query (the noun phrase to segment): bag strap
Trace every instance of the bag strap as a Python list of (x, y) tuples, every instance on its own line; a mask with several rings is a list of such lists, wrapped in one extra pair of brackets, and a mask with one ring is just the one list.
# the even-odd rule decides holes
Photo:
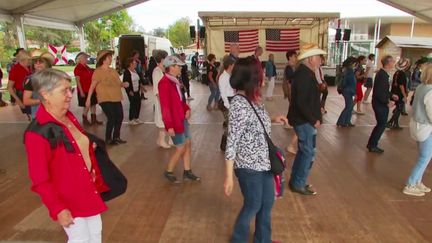
[(257, 117), (260, 122), (261, 126), (262, 124), (263, 130), (263, 131), (268, 142), (268, 143), (272, 143), (273, 145), (272, 141), (265, 128), (265, 126), (263, 122), (257, 112), (250, 100), (245, 96), (241, 94), (236, 94), (246, 99), (250, 105)]

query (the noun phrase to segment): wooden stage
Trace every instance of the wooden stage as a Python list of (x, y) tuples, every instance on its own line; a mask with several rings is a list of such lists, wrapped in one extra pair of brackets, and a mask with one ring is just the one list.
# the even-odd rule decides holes
[[(417, 152), (416, 143), (410, 138), (408, 129), (409, 117), (402, 117), (401, 122), (405, 129), (398, 131), (386, 131), (379, 145), (386, 151), (381, 155), (368, 153), (365, 146), (375, 122), (370, 104), (363, 105), (366, 116), (353, 116), (355, 128), (337, 128), (335, 124), (343, 105), (343, 98), (332, 89), (329, 96), (324, 123), (318, 133), (318, 154), (309, 180), (319, 194), (311, 197), (291, 193), (286, 189), (283, 198), (276, 201), (273, 211), (273, 238), (285, 243), (316, 242), (386, 242), (391, 243), (432, 242), (432, 193), (420, 198), (404, 195), (401, 191), (415, 161)], [(141, 117), (147, 123), (132, 127), (124, 123), (121, 136), (129, 142), (125, 145), (113, 147), (108, 152), (129, 179), (129, 188), (126, 194), (108, 203), (109, 211), (103, 214), (103, 242), (221, 243), (228, 242), (236, 216), (242, 204), (242, 198), (237, 185), (231, 197), (224, 196), (223, 190), (224, 168), (224, 155), (219, 149), (219, 143), (222, 132), (222, 114), (218, 111), (207, 112), (205, 108), (209, 92), (207, 87), (193, 82), (192, 93), (195, 100), (191, 101), (193, 146), (192, 159), (194, 172), (203, 178), (201, 183), (183, 183), (178, 186), (172, 185), (162, 175), (171, 151), (158, 148), (154, 142), (158, 131), (153, 123), (152, 95), (148, 91), (149, 100), (143, 102)], [(66, 242), (66, 235), (58, 224), (50, 220), (37, 195), (30, 191), (25, 151), (22, 142), (23, 131), (28, 123), (15, 105), (0, 109), (0, 169), (7, 170), (0, 174), (0, 242)], [(275, 101), (265, 103), (270, 114), (286, 114), (288, 105), (282, 96), (281, 86), (277, 84)], [(279, 125), (273, 125), (273, 137), (277, 144), (285, 147), (294, 131)], [(425, 185), (432, 186), (431, 170), (427, 169), (424, 178)], [(104, 126), (89, 129), (103, 137)], [(71, 110), (80, 118), (80, 110), (75, 105)], [(175, 172), (179, 177), (183, 171), (180, 165)], [(287, 155), (288, 162), (292, 163), (294, 156)], [(104, 115), (98, 110), (99, 119), (104, 119)], [(129, 107), (126, 100), (123, 107)], [(128, 112), (124, 112), (126, 121)]]

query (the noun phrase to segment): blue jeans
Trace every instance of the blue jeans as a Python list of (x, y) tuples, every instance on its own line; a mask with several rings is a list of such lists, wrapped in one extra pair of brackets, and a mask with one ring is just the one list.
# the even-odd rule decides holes
[(418, 142), (419, 154), (416, 165), (415, 166), (412, 171), (407, 183), (409, 185), (414, 185), (419, 183), (422, 181), (422, 177), (427, 166), (432, 158), (432, 135), (430, 135), (426, 140), (422, 142)]
[(343, 91), (342, 95), (343, 95), (345, 102), (345, 106), (339, 117), (338, 122), (337, 120), (337, 125), (347, 125), (351, 123), (351, 120), (354, 103), (353, 102), (353, 96), (347, 92)]
[(181, 146), (183, 146), (188, 139), (190, 140), (191, 138), (189, 126), (189, 124), (188, 120), (185, 119), (183, 123), (184, 125), (184, 132), (182, 133), (176, 133), (175, 136), (173, 136), (171, 137), (174, 145), (178, 147)]
[(214, 103), (212, 102), (218, 102), (220, 98), (220, 93), (217, 84), (212, 84), (214, 83), (209, 82), (210, 94), (208, 101), (208, 106), (210, 106)]
[(250, 222), (255, 216), (255, 224), (254, 243), (271, 243), (271, 212), (274, 202), (275, 192), (273, 174), (269, 171), (257, 171), (249, 169), (235, 169), (235, 173), (238, 179), (239, 183), (244, 199), (243, 206), (236, 220), (233, 234), (231, 239), (231, 243), (245, 243), (249, 242), (248, 238), (249, 236)]
[(317, 131), (315, 127), (308, 123), (300, 125), (294, 127), (295, 132), (298, 137), (298, 151), (296, 155), (295, 159), (293, 163), (290, 181), (289, 180), (289, 185), (293, 188), (299, 189), (303, 189), (306, 185), (307, 178), (315, 158), (316, 148), (316, 137)]

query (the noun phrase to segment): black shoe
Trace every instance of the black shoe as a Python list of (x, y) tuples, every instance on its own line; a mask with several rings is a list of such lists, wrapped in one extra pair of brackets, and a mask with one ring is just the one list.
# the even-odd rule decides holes
[(396, 125), (391, 127), (390, 128), (390, 129), (395, 130), (402, 130), (403, 128), (398, 125)]
[(350, 127), (355, 127), (355, 125), (351, 123), (349, 123), (345, 126)]
[(301, 189), (296, 188), (292, 187), (290, 187), (290, 190), (293, 192), (298, 193), (304, 195), (315, 195), (318, 194), (309, 187), (305, 187)]
[(191, 170), (185, 170), (183, 174), (183, 178), (184, 180), (199, 181), (201, 180), (201, 178), (193, 174)]
[(104, 141), (106, 142), (105, 143), (108, 145), (118, 145), (119, 143), (115, 140), (108, 139)]
[(368, 147), (369, 152), (375, 153), (379, 153), (380, 154), (384, 152), (384, 150), (378, 147)]
[(164, 177), (168, 179), (171, 182), (175, 184), (179, 184), (180, 182), (180, 180), (179, 182), (175, 176), (174, 176), (172, 172), (165, 171), (164, 173)]
[(119, 138), (118, 138), (113, 141), (117, 142), (119, 144), (124, 144), (128, 142), (125, 140), (123, 140)]

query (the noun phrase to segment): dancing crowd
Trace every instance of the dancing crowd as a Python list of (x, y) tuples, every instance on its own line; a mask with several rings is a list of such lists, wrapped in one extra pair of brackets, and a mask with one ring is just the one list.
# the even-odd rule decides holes
[[(188, 104), (192, 100), (190, 88), (190, 73), (185, 62), (185, 53), (170, 56), (164, 50), (153, 50), (148, 67), (138, 51), (133, 51), (123, 64), (121, 73), (111, 67), (114, 52), (107, 50), (100, 51), (97, 56), (95, 70), (87, 65), (88, 54), (84, 52), (77, 54), (75, 71), (76, 89), (72, 87), (71, 78), (64, 72), (52, 69), (54, 58), (51, 54), (35, 50), (29, 53), (23, 49), (16, 49), (15, 61), (9, 73), (8, 90), (15, 102), (31, 122), (25, 133), (25, 145), (28, 155), (29, 173), (32, 183), (32, 190), (39, 194), (51, 217), (63, 226), (70, 242), (101, 242), (102, 221), (99, 215), (108, 209), (99, 194), (110, 190), (100, 170), (94, 152), (95, 146), (83, 128), (104, 124), (97, 119), (97, 104), (106, 116), (105, 129), (105, 143), (112, 146), (128, 143), (120, 137), (123, 120), (123, 88), (129, 101), (129, 126), (135, 126), (144, 123), (140, 120), (141, 102), (145, 100), (146, 84), (153, 84), (154, 102), (154, 121), (159, 133), (155, 143), (163, 149), (175, 148), (162, 175), (170, 182), (176, 184), (181, 182), (174, 173), (177, 163), (183, 161), (183, 180), (200, 181), (200, 177), (192, 172), (191, 163), (192, 139), (189, 120), (192, 112)], [(214, 54), (208, 54), (202, 76), (197, 63), (198, 52), (192, 60), (192, 78), (208, 85), (210, 93), (206, 106), (208, 112), (220, 109), (224, 118), (220, 148), (225, 152), (226, 172), (224, 183), (225, 194), (229, 196), (232, 192), (236, 175), (244, 199), (242, 207), (235, 222), (231, 242), (248, 242), (250, 222), (255, 218), (254, 242), (274, 242), (271, 238), (271, 213), (274, 201), (280, 193), (274, 191), (277, 183), (272, 168), (269, 140), (271, 132), (271, 121), (292, 126), (295, 133), (285, 150), (295, 155), (287, 185), (292, 192), (310, 196), (318, 194), (308, 180), (316, 155), (316, 139), (318, 130), (326, 113), (326, 100), (329, 92), (322, 67), (325, 63), (326, 52), (313, 44), (304, 45), (299, 52), (293, 50), (286, 53), (287, 63), (284, 69), (282, 85), (283, 93), (289, 104), (288, 115), (269, 116), (263, 101), (273, 102), (277, 70), (272, 53), (264, 64), (260, 59), (264, 50), (258, 46), (252, 56), (240, 57), (240, 49), (236, 43), (230, 46), (230, 53), (219, 60)], [(375, 70), (375, 55), (348, 57), (343, 63), (341, 72), (338, 76), (337, 90), (344, 97), (345, 105), (336, 124), (341, 129), (353, 127), (352, 115), (363, 115), (365, 111), (362, 106), (371, 103), (377, 121), (366, 146), (370, 153), (384, 153), (378, 144), (385, 129), (402, 129), (399, 122), (400, 116), (408, 115), (405, 108), (409, 102), (412, 106), (410, 126), (411, 135), (418, 142), (419, 156), (403, 191), (406, 195), (423, 196), (432, 190), (422, 183), (422, 177), (432, 155), (432, 64), (422, 59), (417, 61), (412, 71), (409, 59), (384, 56), (380, 61), (381, 69)], [(44, 138), (34, 126), (44, 127), (48, 124), (54, 124), (62, 129), (52, 140)], [(70, 111), (73, 92), (77, 92), (78, 104), (82, 109), (81, 124)], [(260, 94), (267, 82), (264, 95)], [(394, 109), (389, 120), (389, 110)]]

